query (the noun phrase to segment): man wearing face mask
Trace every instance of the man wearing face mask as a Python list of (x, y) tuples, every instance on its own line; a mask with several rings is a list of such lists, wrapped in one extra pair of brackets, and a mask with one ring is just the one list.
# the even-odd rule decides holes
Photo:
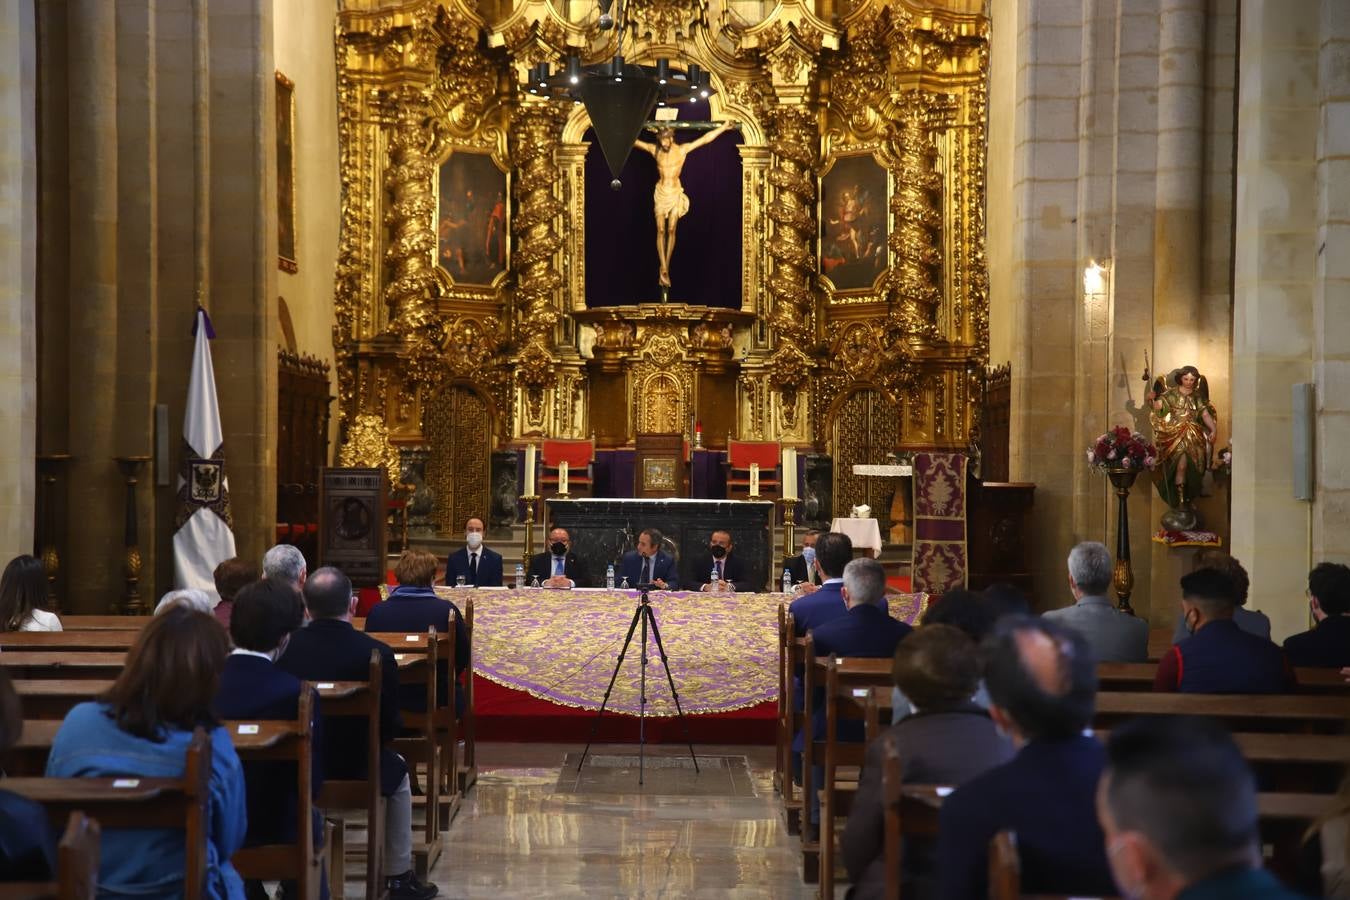
[(686, 574), (691, 575), (696, 584), (701, 582), (700, 590), (704, 592), (744, 592), (753, 590), (754, 586), (750, 581), (740, 558), (735, 555), (733, 541), (729, 531), (718, 529), (710, 535), (707, 552), (699, 554), (692, 562), (692, 572), (686, 570)]
[(794, 585), (806, 585), (801, 590), (808, 593), (820, 584), (820, 577), (815, 565), (816, 547), (817, 541), (823, 532), (819, 529), (811, 529), (802, 536), (802, 551), (800, 555), (789, 557), (785, 562), (785, 567), (789, 572)]
[(1230, 576), (1217, 568), (1201, 568), (1181, 578), (1182, 610), (1189, 637), (1173, 646), (1161, 659), (1155, 677), (1154, 690), (1205, 693), (1283, 693), (1295, 690), (1295, 679), (1282, 650), (1270, 640), (1242, 631), (1234, 621), (1236, 591)]
[(532, 557), (528, 573), (531, 580), (537, 578), (542, 586), (556, 588), (593, 587), (585, 562), (571, 552), (570, 534), (565, 528), (555, 527), (549, 533), (549, 546), (547, 550)]
[(445, 584), (454, 586), (462, 576), (465, 585), (476, 587), (498, 587), (502, 585), (503, 570), (502, 555), (483, 545), (484, 521), (475, 515), (465, 520), (465, 547), (450, 555), (446, 565)]

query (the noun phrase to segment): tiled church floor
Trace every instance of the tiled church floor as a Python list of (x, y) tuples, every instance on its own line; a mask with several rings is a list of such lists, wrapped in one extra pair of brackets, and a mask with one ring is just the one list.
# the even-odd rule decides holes
[(560, 779), (565, 758), (582, 750), (580, 745), (479, 744), (479, 779), (446, 835), (446, 849), (430, 875), (447, 900), (474, 898), (588, 898), (788, 898), (814, 897), (814, 887), (801, 884), (796, 839), (788, 835), (772, 784), (773, 748), (696, 746), (700, 758), (711, 757), (704, 777), (688, 771), (688, 748), (676, 744), (650, 747), (645, 789), (639, 794), (635, 775), (625, 780), (624, 757), (637, 755), (636, 745), (604, 745), (591, 748), (602, 757), (594, 771), (589, 762), (580, 779), (570, 774)]

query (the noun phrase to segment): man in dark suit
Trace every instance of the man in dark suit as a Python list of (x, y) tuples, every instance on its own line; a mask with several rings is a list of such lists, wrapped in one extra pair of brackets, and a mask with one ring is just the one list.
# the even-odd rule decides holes
[[(229, 629), (235, 648), (224, 665), (214, 707), (221, 718), (239, 720), (295, 720), (303, 682), (274, 664), (293, 634), (304, 624), (301, 596), (288, 584), (268, 579), (252, 582), (235, 592)], [(294, 842), (297, 825), (296, 768), (294, 763), (257, 761), (244, 763), (248, 830), (245, 847)], [(322, 781), (321, 732), (318, 695), (313, 690), (312, 794), (317, 798)], [(260, 881), (250, 880), (245, 885), (248, 898), (263, 898), (268, 896)], [(311, 825), (317, 845), (321, 844), (323, 830), (320, 815), (315, 809)], [(292, 895), (296, 885), (284, 882), (287, 895)], [(321, 893), (328, 895), (325, 884)]]
[[(857, 900), (884, 897), (886, 875), (884, 849), (884, 807), (881, 783), (886, 737), (893, 738), (900, 755), (902, 780), (911, 784), (959, 785), (997, 765), (1005, 763), (1014, 755), (1010, 740), (999, 734), (986, 710), (971, 701), (981, 682), (981, 664), (977, 644), (965, 633), (952, 625), (926, 623), (898, 645), (893, 662), (894, 684), (923, 714), (907, 716), (869, 744), (862, 773), (841, 843), (843, 856)], [(935, 896), (935, 841), (906, 839), (902, 871), (905, 895)]]
[(852, 559), (852, 540), (843, 533), (826, 533), (820, 535), (815, 545), (815, 562), (819, 586), (814, 586), (807, 581), (801, 582), (802, 593), (789, 606), (797, 636), (801, 636), (834, 619), (844, 616), (848, 611), (842, 595), (844, 569)]
[(1191, 636), (1172, 647), (1160, 660), (1154, 683), (1154, 690), (1200, 693), (1285, 693), (1295, 689), (1294, 676), (1281, 649), (1270, 640), (1243, 631), (1234, 620), (1237, 598), (1236, 588), (1228, 572), (1206, 566), (1180, 578), (1183, 616)]
[(789, 573), (794, 585), (803, 584), (818, 586), (821, 580), (817, 569), (815, 565), (816, 547), (819, 537), (827, 532), (814, 528), (807, 531), (802, 538), (802, 554), (786, 558), (785, 567)]
[[(437, 559), (430, 551), (410, 548), (401, 555), (394, 569), (398, 585), (384, 601), (374, 606), (366, 616), (365, 631), (370, 632), (400, 632), (425, 634), (428, 628), (435, 627), (438, 634), (447, 634), (454, 622), (456, 679), (463, 672), (470, 659), (469, 637), (460, 611), (454, 603), (437, 596), (432, 585), (436, 571)], [(425, 712), (425, 689), (423, 685), (408, 684), (399, 686), (399, 708), (413, 712)], [(437, 705), (448, 705), (451, 685), (447, 662), (438, 663)], [(456, 715), (463, 713), (464, 701), (462, 685), (454, 683)]]
[(661, 590), (679, 590), (674, 558), (658, 550), (664, 537), (658, 529), (646, 528), (639, 533), (636, 550), (627, 552), (622, 558), (620, 576), (627, 581), (630, 588), (636, 588), (642, 584), (650, 584)]
[[(304, 601), (312, 622), (294, 634), (276, 665), (300, 679), (319, 681), (367, 681), (371, 650), (379, 651), (382, 666), (379, 728), (382, 744), (380, 764), (381, 791), (385, 801), (385, 871), (398, 874), (386, 879), (391, 900), (429, 900), (439, 892), (435, 885), (421, 883), (412, 867), (411, 795), (406, 762), (388, 746), (399, 733), (397, 665), (392, 648), (354, 629), (350, 620), (357, 601), (346, 575), (334, 567), (324, 567), (309, 575), (304, 588)], [(323, 770), (326, 777), (336, 779), (362, 779), (366, 773), (366, 723), (349, 716), (323, 719)]]
[(1308, 576), (1308, 592), (1310, 609), (1317, 625), (1312, 629), (1287, 638), (1283, 646), (1290, 665), (1313, 667), (1350, 667), (1350, 566), (1325, 562), (1313, 567)]
[(1137, 719), (1111, 731), (1107, 752), (1108, 762), (1098, 790), (1097, 810), (1120, 896), (1143, 898), (1260, 898), (1264, 900), (1295, 900), (1306, 895), (1287, 889), (1263, 867), (1256, 780), (1235, 741), (1222, 725), (1210, 719), (1163, 716)]
[(555, 527), (549, 531), (549, 546), (547, 550), (532, 557), (528, 574), (532, 582), (535, 578), (545, 587), (555, 588), (594, 587), (591, 576), (583, 560), (571, 551), (570, 534), (566, 528)]
[[(885, 608), (886, 575), (882, 564), (874, 559), (862, 557), (849, 562), (844, 568), (842, 591), (847, 613), (812, 629), (816, 656), (887, 658), (893, 657), (897, 646), (913, 629), (909, 625), (891, 618)], [(815, 693), (811, 728), (815, 740), (823, 739), (826, 729), (824, 688), (820, 687)], [(810, 825), (815, 826), (818, 821), (819, 807), (814, 787), (820, 784), (824, 774), (823, 765), (815, 765), (812, 772), (813, 788), (810, 793)], [(838, 738), (842, 741), (861, 742), (864, 737), (859, 722), (851, 722), (839, 729)], [(805, 735), (800, 732), (795, 736), (792, 749), (796, 757), (804, 751)], [(801, 770), (801, 761), (797, 759), (793, 768)]]
[(1092, 721), (1097, 683), (1095, 657), (1086, 639), (1078, 632), (1045, 618), (1015, 615), (1002, 618), (985, 644), (985, 677), (991, 698), (990, 714), (1001, 731), (1010, 736), (1018, 752), (1012, 760), (967, 781), (944, 801), (940, 814), (938, 853), (939, 896), (947, 900), (972, 900), (988, 896), (988, 847), (995, 834), (1005, 829), (1016, 832), (1024, 893), (1101, 897), (1115, 892), (1095, 811), (1096, 788), (1105, 762), (1105, 751), (1095, 738), (1083, 734)]
[(444, 584), (455, 586), (462, 577), (464, 585), (474, 587), (500, 587), (503, 583), (503, 560), (500, 554), (483, 545), (485, 525), (481, 518), (472, 516), (465, 521), (465, 547), (450, 555), (447, 561)]
[(750, 581), (742, 559), (735, 555), (732, 537), (729, 531), (718, 529), (710, 534), (708, 550), (696, 556), (691, 562), (692, 568), (685, 573), (693, 576), (703, 592), (746, 592), (755, 590), (755, 585)]

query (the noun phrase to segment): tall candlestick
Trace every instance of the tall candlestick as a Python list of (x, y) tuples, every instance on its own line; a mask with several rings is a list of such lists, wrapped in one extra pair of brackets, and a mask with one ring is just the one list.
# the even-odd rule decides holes
[(531, 443), (526, 445), (525, 454), (525, 483), (524, 495), (534, 495), (536, 484), (536, 469), (537, 449), (535, 445)]
[(797, 500), (797, 451), (793, 448), (785, 448), (782, 452), (782, 497), (786, 500)]
[(568, 461), (564, 460), (559, 462), (558, 469), (558, 495), (566, 497), (568, 494), (568, 486), (569, 466)]

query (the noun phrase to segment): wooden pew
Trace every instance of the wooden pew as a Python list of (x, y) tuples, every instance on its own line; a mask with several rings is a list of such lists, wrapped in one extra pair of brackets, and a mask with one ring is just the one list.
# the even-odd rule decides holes
[[(465, 661), (463, 687), (465, 702), (459, 729), (464, 745), (461, 761), (452, 776), (456, 780), (459, 793), (464, 795), (476, 782), (477, 777), (476, 754), (476, 724), (474, 710), (474, 681), (473, 677), (474, 665), (473, 653), (474, 621), (474, 599), (470, 596), (466, 601), (463, 613), (463, 624), (468, 637), (469, 659)], [(452, 657), (452, 670), (455, 662)]]
[[(1126, 691), (1139, 692), (1151, 691), (1158, 663), (1100, 663), (1097, 668), (1100, 692)], [(1350, 693), (1350, 686), (1335, 668), (1320, 668), (1300, 667), (1295, 669), (1295, 676), (1298, 683), (1298, 693), (1325, 694)]]
[(991, 838), (988, 853), (988, 868), (989, 900), (1021, 900), (1021, 882), (1020, 859), (1015, 832), (1004, 830), (997, 833)]
[(33, 632), (0, 632), (0, 648), (6, 653), (12, 651), (49, 652), (114, 651), (127, 651), (139, 634), (139, 630), (94, 630), (89, 631)]
[(440, 833), (458, 811), (460, 800), (458, 793), (443, 798), (442, 765), (454, 770), (454, 744), (447, 752), (439, 734), (448, 718), (453, 731), (453, 695), (448, 711), (438, 707), (438, 662), (444, 654), (452, 668), (454, 664), (453, 621), (450, 635), (438, 635), (434, 627), (425, 633), (371, 632), (367, 634), (392, 648), (399, 663), (400, 684), (417, 686), (422, 692), (427, 712), (420, 713), (401, 710), (400, 716), (405, 731), (413, 731), (416, 735), (398, 737), (394, 747), (406, 759), (411, 772), (420, 763), (425, 766), (424, 825), (421, 841), (413, 841), (413, 855), (419, 877), (425, 877), (439, 858), (442, 848)]
[(239, 757), (244, 763), (273, 760), (294, 763), (297, 775), (296, 838), (295, 843), (261, 845), (242, 848), (233, 856), (232, 863), (243, 878), (264, 881), (296, 881), (301, 900), (319, 900), (325, 852), (314, 847), (313, 822), (313, 771), (312, 724), (315, 713), (311, 683), (305, 682), (301, 689), (296, 720), (229, 721), (225, 723)]
[[(366, 721), (367, 766), (366, 777), (362, 779), (340, 780), (326, 776), (317, 805), (326, 812), (361, 811), (367, 815), (365, 900), (380, 900), (387, 896), (383, 874), (384, 826), (383, 801), (380, 789), (380, 692), (382, 681), (382, 665), (379, 651), (372, 649), (369, 664), (369, 674), (367, 682), (318, 682), (315, 686), (320, 694), (323, 717), (360, 717)], [(345, 881), (345, 830), (338, 819), (328, 851), (330, 863), (329, 882), (331, 896), (341, 900)]]
[(133, 616), (107, 615), (60, 615), (63, 630), (70, 631), (107, 630), (122, 631), (137, 631), (141, 629), (153, 619), (153, 615)]
[(0, 900), (95, 900), (97, 893), (97, 879), (100, 862), (100, 829), (99, 824), (78, 811), (70, 814), (65, 830), (57, 848), (57, 879), (49, 882), (0, 882)]
[(113, 681), (102, 679), (44, 679), (30, 680), (26, 679), (13, 681), (25, 716), (40, 719), (63, 719), (72, 707), (80, 703), (97, 699), (111, 688)]
[(126, 652), (118, 650), (77, 652), (16, 650), (0, 653), (0, 665), (6, 669), (12, 678), (24, 680), (47, 679), (114, 679), (125, 666)]
[(184, 775), (181, 779), (132, 777), (114, 778), (5, 778), (3, 788), (42, 804), (54, 825), (68, 821), (73, 813), (82, 812), (97, 821), (102, 829), (167, 828), (183, 830), (185, 854), (184, 895), (187, 900), (197, 900), (204, 895), (206, 871), (211, 761), (211, 743), (205, 729), (197, 728), (187, 750)]
[[(848, 816), (860, 769), (864, 762), (867, 743), (838, 740), (840, 724), (847, 721), (864, 722), (867, 700), (876, 688), (884, 686), (888, 693), (893, 663), (890, 658), (825, 658), (825, 677), (826, 730), (823, 742), (824, 776), (820, 789), (820, 896), (826, 900), (834, 896), (835, 842), (835, 819)], [(846, 777), (849, 782), (846, 790), (843, 782)]]
[(803, 673), (803, 710), (801, 728), (803, 740), (800, 804), (801, 849), (803, 865), (803, 881), (810, 884), (819, 882), (819, 839), (810, 840), (810, 806), (809, 799), (815, 789), (813, 771), (815, 759), (815, 744), (813, 730), (816, 688), (820, 677), (818, 667), (812, 663), (816, 659), (813, 636), (809, 631), (803, 640), (802, 657), (805, 663)]
[(1231, 730), (1252, 731), (1319, 731), (1323, 733), (1340, 733), (1350, 719), (1350, 694), (1306, 695), (1261, 695), (1104, 692), (1097, 695), (1094, 728), (1107, 728), (1129, 718), (1150, 715), (1186, 715), (1211, 717), (1223, 720)]
[(924, 785), (904, 785), (902, 764), (897, 743), (889, 734), (882, 739), (886, 741), (883, 757), (882, 788), (884, 811), (884, 836), (886, 883), (886, 897), (890, 900), (899, 900), (902, 892), (901, 884), (904, 842), (906, 838), (920, 838), (935, 839), (938, 832), (938, 817), (942, 799), (953, 789), (946, 786)]
[(787, 822), (787, 830), (790, 835), (801, 834), (803, 797), (795, 791), (792, 767), (792, 744), (794, 737), (804, 726), (804, 714), (798, 710), (797, 671), (804, 666), (805, 639), (796, 637), (794, 617), (785, 611), (781, 635), (783, 646), (780, 656), (783, 688), (780, 719), (778, 725), (778, 765), (782, 768), (781, 795)]

